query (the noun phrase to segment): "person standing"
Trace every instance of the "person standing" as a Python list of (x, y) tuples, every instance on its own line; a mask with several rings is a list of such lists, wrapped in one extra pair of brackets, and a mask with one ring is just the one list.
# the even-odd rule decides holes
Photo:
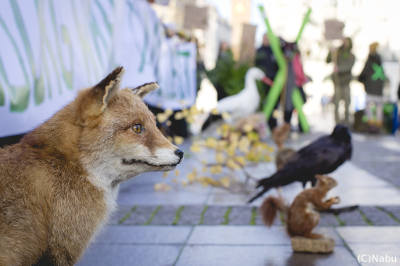
[(334, 71), (332, 74), (332, 78), (334, 85), (334, 102), (335, 108), (334, 112), (335, 118), (335, 122), (338, 123), (342, 122), (339, 115), (339, 105), (341, 101), (344, 101), (345, 109), (344, 123), (350, 126), (350, 116), (349, 112), (351, 100), (350, 91), (350, 87), (349, 85), (352, 78), (352, 68), (355, 61), (355, 57), (351, 51), (352, 47), (352, 39), (348, 37), (343, 40), (343, 44), (335, 51), (329, 53), (327, 59), (327, 63), (334, 62)]
[[(262, 46), (257, 49), (255, 59), (255, 66), (261, 69), (270, 80), (273, 81), (276, 75), (278, 70), (278, 66), (272, 50), (270, 46), (269, 40), (267, 34), (264, 34), (263, 37)], [(268, 121), (268, 125), (272, 133), (275, 128), (276, 128), (277, 124), (277, 120), (272, 113)], [(268, 95), (271, 86), (264, 83), (262, 83), (262, 91), (265, 92), (264, 96)], [(275, 111), (279, 104), (279, 99), (274, 108)], [(261, 103), (263, 103), (265, 98), (261, 97)]]
[[(366, 114), (368, 119), (368, 123), (374, 126), (381, 127), (383, 118), (383, 91), (384, 83), (386, 79), (382, 65), (381, 58), (377, 51), (379, 44), (376, 42), (370, 44), (368, 57), (364, 67), (358, 79), (362, 83), (364, 84), (366, 95), (367, 93), (366, 102)], [(373, 107), (375, 107), (376, 113), (376, 117), (374, 117)]]

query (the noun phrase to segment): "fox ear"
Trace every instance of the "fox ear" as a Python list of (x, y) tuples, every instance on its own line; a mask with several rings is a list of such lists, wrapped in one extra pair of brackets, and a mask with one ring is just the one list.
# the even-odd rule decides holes
[(98, 97), (100, 101), (101, 99), (101, 112), (103, 112), (107, 106), (107, 105), (110, 100), (117, 92), (119, 88), (122, 75), (123, 75), (124, 71), (123, 66), (122, 68), (121, 66), (116, 68), (108, 75), (105, 78), (92, 88), (97, 98)]
[(147, 94), (152, 91), (160, 87), (158, 85), (156, 82), (149, 82), (151, 83), (146, 83), (131, 90), (135, 93), (133, 94), (135, 94), (142, 98)]
[(318, 175), (315, 175), (315, 177), (317, 180), (321, 180), (325, 178), (324, 177), (323, 175), (316, 174)]

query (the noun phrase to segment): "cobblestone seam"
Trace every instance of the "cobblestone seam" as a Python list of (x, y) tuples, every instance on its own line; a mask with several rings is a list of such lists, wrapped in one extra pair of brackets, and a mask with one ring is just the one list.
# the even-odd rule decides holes
[(156, 208), (151, 214), (149, 218), (144, 224), (144, 225), (148, 225), (151, 224), (151, 223), (154, 218), (154, 217), (157, 213), (162, 207), (161, 206), (157, 206)]
[(224, 220), (222, 224), (224, 225), (228, 225), (229, 223), (229, 216), (232, 210), (232, 207), (228, 207), (228, 208), (224, 215)]
[(200, 217), (199, 225), (200, 225), (204, 224), (204, 216), (208, 208), (208, 205), (205, 205)]
[(181, 214), (184, 208), (184, 206), (180, 206), (176, 212), (174, 222), (173, 220), (172, 225), (177, 225), (181, 217)]
[(137, 206), (133, 206), (128, 213), (125, 214), (118, 222), (118, 224), (123, 224), (125, 220), (126, 222), (127, 218), (128, 220), (129, 218), (135, 210), (136, 210)]

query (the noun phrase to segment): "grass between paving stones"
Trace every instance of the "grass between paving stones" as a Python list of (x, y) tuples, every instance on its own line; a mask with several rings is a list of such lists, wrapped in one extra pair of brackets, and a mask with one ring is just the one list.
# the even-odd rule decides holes
[(374, 225), (372, 221), (368, 219), (364, 212), (363, 211), (359, 209), (359, 213), (360, 211), (361, 216), (365, 223), (371, 226)]
[(385, 213), (394, 220), (398, 223), (400, 223), (400, 221), (393, 213), (389, 211), (384, 208), (380, 207), (377, 206), (376, 208)]
[(175, 215), (174, 222), (173, 220), (172, 225), (177, 225), (181, 217), (181, 214), (184, 208), (184, 206), (180, 206), (177, 210)]
[(258, 207), (253, 207), (251, 211), (251, 214), (250, 225), (256, 225), (257, 208)]
[(334, 215), (340, 227), (341, 226), (345, 226), (346, 224), (343, 220), (342, 221), (338, 215)]
[(224, 215), (224, 220), (222, 224), (223, 225), (228, 225), (229, 223), (229, 216), (231, 212), (232, 208), (233, 207), (228, 207), (228, 208)]
[(136, 210), (137, 206), (133, 206), (128, 213), (125, 214), (118, 222), (118, 224), (121, 224), (127, 220), (132, 214), (135, 210)]
[(202, 210), (200, 218), (199, 225), (202, 225), (204, 222), (204, 217), (206, 210), (207, 212), (208, 206), (209, 205), (205, 205), (203, 210)]
[(159, 206), (156, 207), (156, 208), (151, 214), (149, 218), (144, 224), (144, 225), (148, 225), (151, 224), (151, 223), (154, 218), (154, 217), (158, 212), (161, 208), (160, 204)]

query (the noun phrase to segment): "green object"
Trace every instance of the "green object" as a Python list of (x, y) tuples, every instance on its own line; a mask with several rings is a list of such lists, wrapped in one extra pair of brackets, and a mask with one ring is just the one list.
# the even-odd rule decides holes
[(264, 6), (259, 5), (259, 9), (267, 28), (267, 34), (270, 44), (272, 50), (277, 62), (279, 68), (274, 80), (273, 84), (267, 97), (266, 102), (263, 108), (263, 111), (265, 115), (267, 120), (269, 119), (272, 114), (272, 112), (281, 92), (286, 81), (287, 75), (287, 63), (280, 46), (280, 42), (279, 39), (273, 32), (268, 19), (265, 14)]
[(395, 109), (393, 104), (391, 103), (385, 103), (383, 106), (383, 110), (384, 114), (391, 115), (393, 114), (394, 109)]
[(15, 51), (24, 76), (25, 81), (25, 85), (20, 85), (18, 86), (12, 85), (8, 79), (3, 62), (0, 57), (0, 73), (7, 87), (9, 92), (11, 105), (10, 106), (10, 112), (22, 112), (28, 108), (29, 102), (30, 87), (29, 86), (30, 83), (28, 73), (21, 53), (18, 47), (14, 38), (10, 32), (7, 26), (2, 18), (0, 16), (0, 26), (4, 31), (8, 37)]
[[(17, 26), (23, 44), (26, 52), (29, 64), (33, 78), (33, 82), (34, 100), (36, 105), (40, 104), (44, 101), (45, 95), (45, 90), (43, 78), (38, 72), (35, 67), (33, 52), (31, 44), (28, 35), (24, 21), (22, 17), (22, 14), (18, 4), (16, 1), (9, 1), (13, 12), (15, 22)], [(25, 99), (29, 101), (29, 96)]]
[(245, 77), (246, 73), (249, 68), (249, 65), (245, 63), (241, 63), (234, 60), (232, 52), (229, 49), (225, 54), (218, 59), (215, 68), (211, 70), (206, 72), (207, 76), (216, 89), (222, 88), (223, 90), (228, 96), (236, 94), (244, 88), (245, 84)]
[(309, 7), (304, 18), (301, 26), (295, 41), (297, 44), (300, 39), (304, 30), (305, 26), (309, 21), (310, 15), (312, 11), (311, 7), (310, 9)]
[(5, 97), (2, 85), (1, 84), (0, 82), (0, 106), (6, 105), (5, 104)]
[[(267, 35), (270, 42), (270, 46), (277, 61), (278, 67), (279, 68), (274, 80), (274, 81), (263, 108), (263, 111), (265, 115), (267, 120), (269, 119), (275, 106), (281, 92), (286, 82), (287, 76), (287, 62), (284, 56), (281, 48), (279, 39), (273, 32), (268, 19), (265, 14), (265, 10), (263, 5), (259, 5), (259, 9), (262, 16), (265, 22), (267, 29)], [(308, 123), (302, 108), (304, 103), (298, 88), (295, 88), (292, 97), (293, 104), (298, 113), (300, 124), (304, 132), (309, 132), (309, 127)], [(305, 26), (309, 20), (311, 12), (311, 8), (309, 8), (302, 22), (302, 24), (296, 38), (297, 43), (300, 39), (304, 30)]]
[(177, 55), (185, 57), (189, 57), (190, 56), (190, 52), (188, 51), (179, 51), (178, 50)]
[(300, 92), (298, 88), (295, 88), (292, 95), (292, 101), (294, 106), (298, 113), (299, 121), (300, 125), (302, 129), (305, 133), (309, 132), (309, 125), (308, 123), (305, 115), (302, 108), (304, 103)]
[(377, 81), (375, 80), (381, 79), (383, 82), (386, 78), (384, 74), (383, 68), (382, 66), (375, 63), (374, 64), (373, 62), (372, 67), (374, 71), (374, 74), (372, 76), (372, 80)]

